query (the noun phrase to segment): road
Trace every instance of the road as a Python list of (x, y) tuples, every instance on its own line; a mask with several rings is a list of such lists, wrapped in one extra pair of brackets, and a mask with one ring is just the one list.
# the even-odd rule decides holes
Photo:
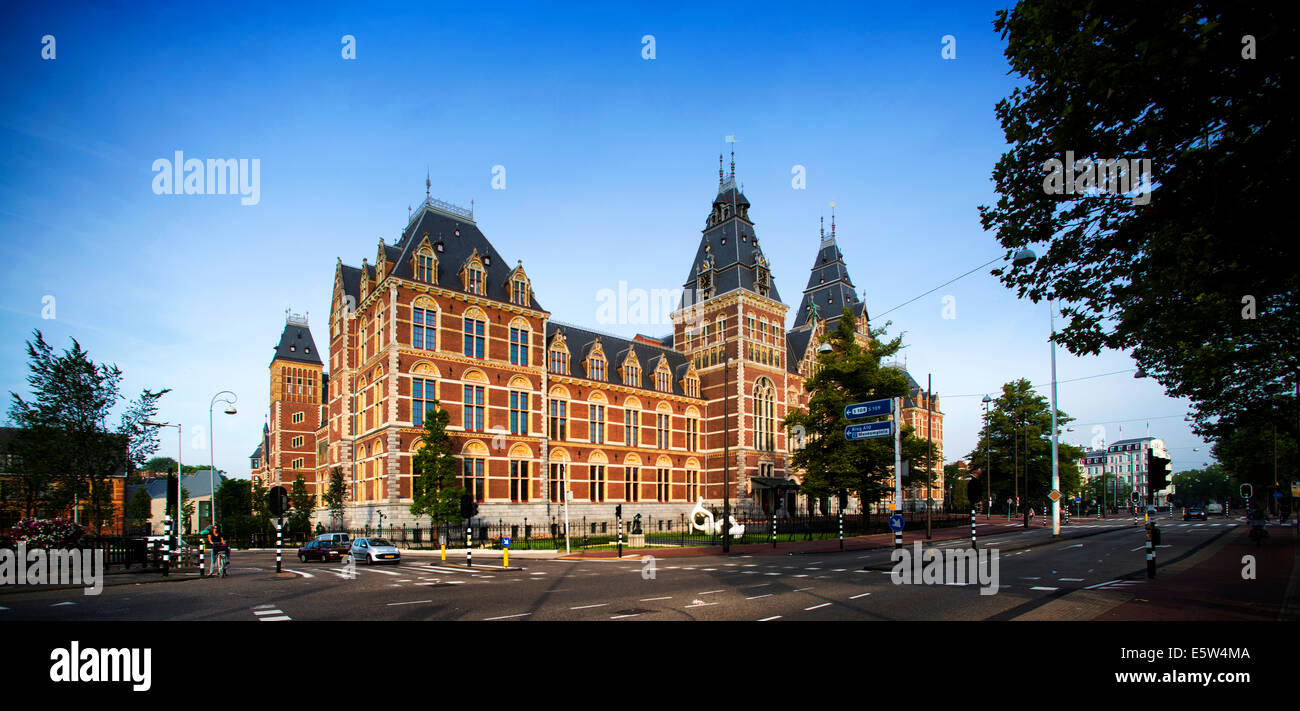
[[(236, 551), (228, 578), (108, 585), (99, 596), (85, 596), (78, 590), (6, 590), (0, 597), (0, 620), (152, 620), (288, 622), (314, 620), (465, 620), (488, 621), (575, 620), (740, 620), (757, 621), (1094, 619), (1141, 595), (1143, 587), (1177, 579), (1179, 567), (1246, 533), (1243, 522), (1216, 518), (1206, 523), (1163, 520), (1160, 562), (1176, 564), (1153, 583), (1146, 579), (1142, 528), (1124, 519), (1067, 526), (1064, 533), (1082, 536), (1053, 542), (1048, 530), (994, 524), (982, 526), (981, 547), (999, 550), (998, 593), (981, 596), (978, 585), (895, 585), (890, 578), (890, 549), (804, 554), (750, 552), (730, 556), (658, 557), (651, 576), (641, 559), (511, 559), (522, 571), (469, 570), (439, 564), (436, 558), (408, 556), (399, 567), (357, 567), (354, 577), (341, 565), (286, 560), (283, 574), (275, 575), (273, 552)], [(1250, 584), (1228, 569), (1219, 584), (1221, 597), (1232, 598), (1231, 586)], [(1278, 528), (1268, 545), (1293, 547), (1290, 529)], [(938, 550), (970, 545), (967, 539), (938, 542)]]

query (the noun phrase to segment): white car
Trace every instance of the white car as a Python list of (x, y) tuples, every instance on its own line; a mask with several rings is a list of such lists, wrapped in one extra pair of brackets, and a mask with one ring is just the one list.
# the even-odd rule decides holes
[(1223, 514), (1223, 506), (1218, 503), (1209, 503), (1205, 508), (1206, 512), (1212, 514)]
[(376, 563), (387, 563), (400, 564), (400, 551), (387, 539), (375, 537), (377, 538), (358, 538), (353, 540), (350, 551), (354, 561), (368, 565)]

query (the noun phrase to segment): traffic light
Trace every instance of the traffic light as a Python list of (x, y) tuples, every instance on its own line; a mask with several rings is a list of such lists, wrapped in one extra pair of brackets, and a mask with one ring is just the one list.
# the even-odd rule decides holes
[(1147, 475), (1148, 491), (1152, 493), (1165, 489), (1169, 484), (1169, 478), (1171, 459), (1156, 455), (1153, 449), (1147, 449)]
[(621, 503), (620, 505), (616, 505), (616, 518), (621, 520), (622, 516), (622, 510)]
[(478, 505), (471, 494), (467, 493), (462, 496), (460, 503), (460, 510), (461, 518), (470, 519), (478, 514)]

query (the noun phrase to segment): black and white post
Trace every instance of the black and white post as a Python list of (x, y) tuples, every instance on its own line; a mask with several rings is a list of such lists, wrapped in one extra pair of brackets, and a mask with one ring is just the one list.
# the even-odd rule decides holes
[(976, 518), (976, 513), (973, 507), (970, 511), (971, 535), (971, 544), (973, 549), (977, 547)]
[(843, 551), (844, 549), (844, 538), (843, 515), (842, 509), (839, 513), (839, 538), (840, 550)]
[(282, 518), (277, 518), (276, 523), (276, 572), (278, 575), (282, 570), (282, 531), (283, 525)]
[(169, 572), (172, 546), (171, 529), (172, 522), (170, 515), (164, 516), (164, 533), (165, 539), (164, 544), (162, 576), (166, 577), (169, 576)]
[(771, 521), (771, 539), (772, 547), (776, 549), (776, 520), (775, 513), (773, 513)]
[(471, 524), (472, 520), (467, 520), (466, 525), (466, 543), (467, 563), (467, 567), (472, 567), (472, 529)]

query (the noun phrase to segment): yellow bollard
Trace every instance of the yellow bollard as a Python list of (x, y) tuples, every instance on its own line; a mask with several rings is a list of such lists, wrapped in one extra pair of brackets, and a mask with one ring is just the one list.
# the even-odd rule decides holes
[(508, 556), (508, 547), (504, 549), (503, 558), (503, 567), (509, 567)]
[(441, 554), (441, 558), (442, 562), (446, 562), (446, 548), (445, 544), (440, 544)]

